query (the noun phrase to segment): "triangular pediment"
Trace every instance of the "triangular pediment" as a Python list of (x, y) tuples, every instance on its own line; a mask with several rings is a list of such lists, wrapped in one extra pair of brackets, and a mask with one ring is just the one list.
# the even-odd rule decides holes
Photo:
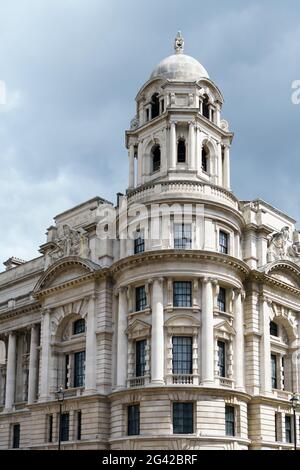
[(234, 328), (229, 323), (227, 320), (224, 321), (216, 325), (215, 326), (215, 331), (219, 333), (221, 333), (225, 335), (232, 336), (236, 333)]
[(141, 320), (137, 319), (130, 324), (126, 330), (127, 336), (131, 339), (133, 339), (145, 336), (149, 336), (150, 334), (151, 329), (151, 325)]

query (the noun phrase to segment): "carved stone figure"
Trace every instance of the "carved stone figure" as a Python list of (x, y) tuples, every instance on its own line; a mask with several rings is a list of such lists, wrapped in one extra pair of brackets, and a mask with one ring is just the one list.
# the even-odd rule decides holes
[(181, 31), (178, 31), (176, 38), (175, 37), (174, 47), (176, 54), (183, 53), (184, 47), (184, 40), (182, 36)]
[(78, 231), (73, 229), (68, 225), (64, 224), (62, 228), (62, 235), (55, 240), (55, 246), (47, 255), (47, 265), (51, 264), (61, 258), (67, 256), (77, 255), (86, 258), (88, 257), (90, 253), (88, 236), (82, 228)]
[(268, 263), (280, 259), (287, 259), (296, 262), (300, 262), (300, 253), (299, 244), (294, 242), (294, 244), (290, 239), (290, 231), (288, 226), (284, 226), (281, 230), (282, 231), (272, 234), (268, 244), (268, 250), (267, 255)]

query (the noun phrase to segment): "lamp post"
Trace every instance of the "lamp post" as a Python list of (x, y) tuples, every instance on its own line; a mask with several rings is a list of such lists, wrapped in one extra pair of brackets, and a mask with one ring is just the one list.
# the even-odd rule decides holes
[(293, 416), (294, 434), (294, 450), (297, 450), (297, 439), (296, 420), (296, 408), (299, 400), (295, 392), (294, 392), (291, 399), (290, 400), (293, 410)]
[(56, 393), (57, 400), (59, 401), (59, 427), (58, 446), (58, 450), (61, 450), (61, 420), (62, 410), (62, 406), (64, 399), (64, 393), (63, 388), (61, 385), (59, 389)]

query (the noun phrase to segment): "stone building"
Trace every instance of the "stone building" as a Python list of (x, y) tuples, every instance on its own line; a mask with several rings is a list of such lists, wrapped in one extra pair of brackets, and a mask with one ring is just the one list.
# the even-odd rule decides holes
[[(183, 54), (183, 38), (179, 33), (175, 40), (175, 53), (159, 63), (136, 97), (137, 113), (126, 133), (126, 145), (129, 156), (129, 184), (125, 195), (119, 194), (117, 206), (97, 197), (56, 216), (37, 258), (26, 262), (13, 257), (5, 262), (6, 269), (0, 276), (0, 448), (48, 449), (57, 448), (59, 435), (64, 449), (291, 449), (294, 437), (293, 412), (290, 401), (293, 392), (299, 393), (300, 238), (293, 219), (260, 199), (249, 201), (239, 200), (230, 189), (230, 145), (234, 137), (222, 115), (223, 96), (198, 60)], [(57, 392), (61, 386), (64, 393), (61, 416)], [(296, 416), (296, 430), (300, 430), (300, 408)]]

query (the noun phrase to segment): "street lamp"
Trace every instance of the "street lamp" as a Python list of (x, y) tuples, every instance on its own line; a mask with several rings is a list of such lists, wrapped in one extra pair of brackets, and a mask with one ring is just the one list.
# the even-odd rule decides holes
[(63, 388), (61, 385), (59, 389), (56, 393), (57, 400), (59, 401), (59, 429), (58, 450), (62, 449), (61, 448), (61, 420), (62, 410), (62, 406), (64, 399), (64, 393)]
[(296, 408), (299, 400), (296, 393), (294, 392), (291, 399), (290, 400), (293, 410), (293, 415), (294, 433), (294, 450), (297, 450), (297, 440), (296, 421)]

